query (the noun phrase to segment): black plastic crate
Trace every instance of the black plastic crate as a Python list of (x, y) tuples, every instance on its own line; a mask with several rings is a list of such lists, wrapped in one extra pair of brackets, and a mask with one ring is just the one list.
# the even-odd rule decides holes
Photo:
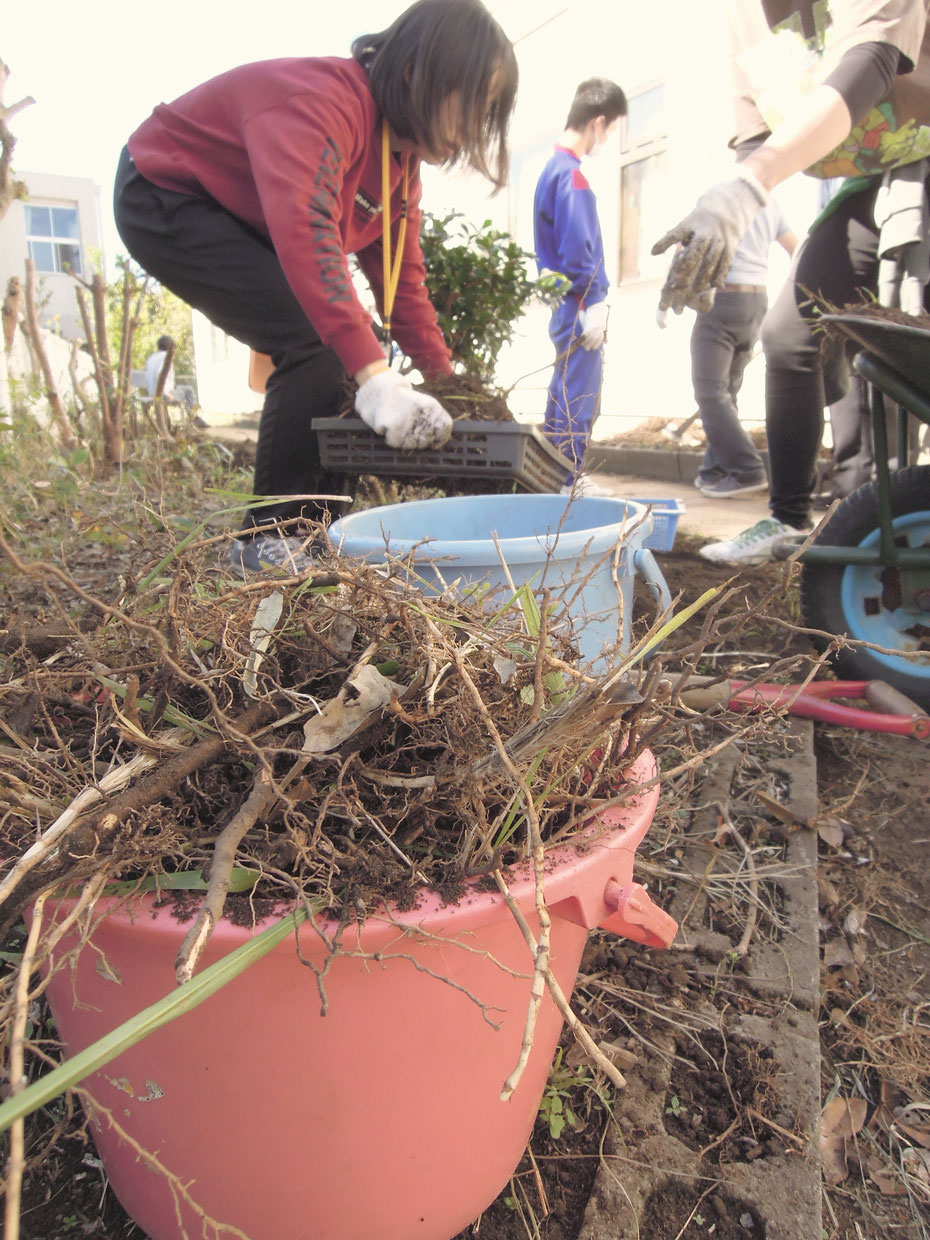
[(440, 448), (409, 452), (392, 448), (359, 418), (353, 417), (313, 419), (312, 426), (318, 437), (322, 466), (328, 470), (349, 475), (367, 474), (386, 477), (441, 481), (454, 478), (477, 482), (511, 481), (531, 492), (558, 492), (571, 470), (570, 462), (550, 445), (535, 427), (515, 423), (459, 420), (454, 423), (451, 438)]

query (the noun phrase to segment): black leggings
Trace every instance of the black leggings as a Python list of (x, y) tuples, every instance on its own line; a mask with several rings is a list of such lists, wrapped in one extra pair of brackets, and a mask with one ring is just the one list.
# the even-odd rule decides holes
[(766, 428), (770, 462), (770, 507), (774, 518), (801, 529), (810, 522), (816, 463), (823, 433), (824, 406), (837, 402), (848, 390), (850, 375), (843, 348), (830, 348), (825, 359), (820, 356), (824, 333), (816, 330), (815, 301), (837, 309), (877, 292), (877, 256), (878, 233), (872, 218), (877, 185), (850, 196), (805, 240), (794, 256), (789, 278), (763, 322), (762, 339), (766, 362)]
[[(271, 243), (213, 200), (161, 189), (141, 176), (124, 148), (115, 181), (114, 212), (119, 234), (133, 258), (151, 275), (229, 335), (273, 359), (274, 370), (268, 380), (259, 429), (254, 486), (257, 496), (330, 493), (343, 482), (321, 469), (317, 437), (310, 429), (311, 418), (337, 415), (345, 403), (347, 376), (341, 361), (322, 341), (292, 293)], [(284, 501), (250, 511), (247, 525), (297, 517), (318, 519), (326, 515), (325, 503)]]

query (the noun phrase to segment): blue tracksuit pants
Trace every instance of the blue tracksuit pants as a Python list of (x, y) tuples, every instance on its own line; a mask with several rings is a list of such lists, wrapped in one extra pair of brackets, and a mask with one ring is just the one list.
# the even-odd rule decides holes
[(577, 299), (569, 295), (553, 310), (549, 331), (557, 356), (549, 388), (543, 429), (546, 436), (573, 464), (573, 471), (565, 481), (570, 482), (580, 470), (590, 434), (599, 411), (603, 366), (603, 347), (588, 351), (579, 346), (569, 350), (581, 331), (581, 313)]

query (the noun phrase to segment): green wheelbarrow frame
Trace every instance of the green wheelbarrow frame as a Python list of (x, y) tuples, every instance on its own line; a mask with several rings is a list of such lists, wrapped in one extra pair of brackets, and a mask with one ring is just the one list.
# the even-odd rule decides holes
[(888, 440), (883, 395), (897, 402), (898, 468), (908, 465), (908, 414), (930, 427), (930, 393), (925, 389), (930, 382), (930, 331), (913, 326), (854, 314), (822, 315), (822, 321), (831, 323), (862, 347), (853, 366), (870, 383), (870, 409), (873, 437), (879, 530), (879, 541), (876, 547), (856, 547), (816, 544), (807, 548), (797, 557), (800, 562), (889, 567), (908, 569), (930, 569), (930, 548), (902, 548), (895, 544), (891, 506)]

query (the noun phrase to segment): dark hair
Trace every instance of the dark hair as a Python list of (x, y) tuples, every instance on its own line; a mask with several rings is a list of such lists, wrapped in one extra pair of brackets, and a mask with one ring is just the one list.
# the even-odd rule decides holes
[(608, 124), (627, 114), (627, 101), (624, 92), (616, 83), (604, 78), (593, 78), (583, 81), (577, 88), (566, 123), (565, 128), (580, 131), (593, 119), (603, 115)]
[(418, 0), (382, 32), (359, 37), (352, 43), (352, 56), (365, 67), (376, 103), (397, 136), (431, 148), (439, 137), (436, 129), (444, 100), (454, 91), (459, 92), (463, 141), (460, 150), (445, 162), (450, 167), (464, 161), (500, 188), (506, 183), (508, 166), (507, 133), (516, 96), (518, 72), (515, 54), (510, 40), (480, 0)]
[(167, 335), (161, 335), (157, 341), (157, 351), (167, 351), (174, 343), (173, 339)]

